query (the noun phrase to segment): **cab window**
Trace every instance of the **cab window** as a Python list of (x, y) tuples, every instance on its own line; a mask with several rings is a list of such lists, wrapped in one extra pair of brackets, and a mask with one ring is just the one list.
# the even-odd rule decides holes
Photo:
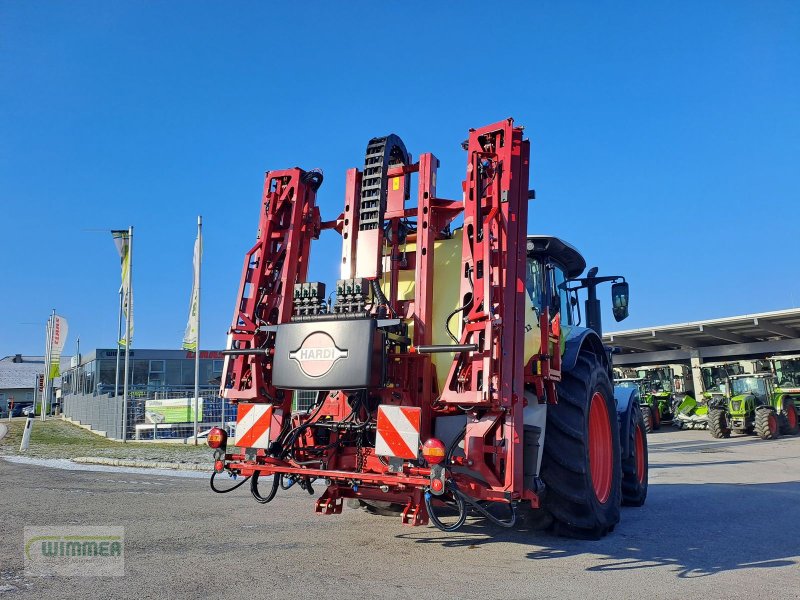
[(549, 288), (552, 303), (550, 307), (551, 318), (560, 313), (562, 325), (567, 324), (572, 326), (572, 312), (570, 307), (569, 296), (565, 284), (567, 280), (563, 270), (554, 264), (548, 270), (539, 259), (528, 258), (527, 265), (526, 290), (534, 307), (540, 312), (545, 299), (545, 285)]

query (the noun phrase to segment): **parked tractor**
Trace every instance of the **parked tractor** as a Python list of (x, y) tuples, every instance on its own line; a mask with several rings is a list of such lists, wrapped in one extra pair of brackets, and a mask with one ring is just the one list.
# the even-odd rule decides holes
[(728, 397), (728, 379), (733, 376), (745, 374), (745, 369), (741, 362), (718, 362), (716, 363), (706, 363), (701, 365), (701, 376), (703, 383), (703, 388), (702, 396), (708, 404)]
[(798, 414), (793, 398), (776, 389), (774, 374), (769, 373), (730, 375), (727, 383), (728, 397), (716, 398), (711, 401), (709, 412), (709, 431), (714, 438), (729, 438), (732, 432), (743, 434), (756, 434), (763, 440), (776, 439), (782, 435), (794, 435), (798, 433)]
[(800, 356), (796, 355), (790, 356), (780, 356), (772, 357), (768, 359), (771, 369), (775, 376), (777, 386), (775, 392), (781, 396), (781, 401), (790, 399), (792, 400), (799, 415), (800, 415)]
[[(683, 408), (684, 412), (688, 414), (693, 410), (695, 404), (691, 392), (690, 378), (687, 374), (688, 370), (686, 366), (678, 364), (666, 364), (637, 368), (637, 374), (641, 381), (641, 386), (644, 390), (643, 403), (649, 408), (649, 430), (657, 430), (664, 424), (671, 424), (678, 413), (678, 408), (687, 396), (689, 397)], [(644, 417), (647, 424), (648, 417), (646, 413)], [(648, 412), (645, 408), (644, 413)]]
[[(231, 326), (220, 395), (238, 405), (235, 438), (229, 446), (225, 431), (212, 429), (207, 440), (216, 453), (211, 488), (225, 494), (214, 478), (223, 473), (244, 477), (255, 500), (265, 505), (280, 491), (296, 485), (312, 494), (314, 485), (325, 484), (314, 506), (320, 514), (340, 514), (344, 504), (397, 513), (405, 525), (432, 524), (444, 531), (456, 531), (471, 514), (508, 528), (524, 513), (537, 523), (550, 522), (557, 533), (584, 538), (602, 537), (619, 523), (621, 504), (641, 506), (646, 499), (648, 480), (647, 442), (637, 393), (613, 386), (609, 350), (603, 346), (597, 285), (611, 282), (612, 310), (618, 322), (628, 315), (628, 283), (620, 276), (599, 277), (575, 248), (555, 237), (527, 235), (530, 146), (511, 119), (468, 132), (466, 175), (459, 200), (444, 199), (436, 193), (438, 158), (423, 153), (415, 163), (396, 134), (370, 140), (363, 169), (347, 171), (343, 213), (323, 222), (316, 201), (323, 173), (294, 168), (266, 173), (256, 244), (247, 252)], [(329, 296), (324, 282), (308, 281), (311, 244), (326, 229), (342, 236), (339, 280)], [(306, 410), (292, 410), (295, 391), (313, 391), (314, 399)], [(577, 294), (584, 289), (586, 326), (581, 326)]]
[(800, 393), (800, 355), (788, 355), (786, 356), (774, 356), (767, 359), (771, 365), (772, 370), (776, 377), (776, 382), (779, 388), (786, 390), (792, 390), (792, 393)]

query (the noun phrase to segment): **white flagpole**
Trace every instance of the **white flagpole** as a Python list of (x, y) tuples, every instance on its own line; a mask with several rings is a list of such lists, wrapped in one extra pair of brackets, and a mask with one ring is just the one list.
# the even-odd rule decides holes
[(127, 430), (129, 371), (130, 337), (132, 309), (132, 250), (133, 226), (130, 226), (128, 233), (128, 268), (127, 291), (127, 307), (125, 337), (124, 383), (123, 384), (123, 433), (122, 431), (123, 442), (127, 442)]
[(46, 418), (46, 408), (47, 400), (49, 396), (51, 387), (50, 372), (50, 364), (52, 352), (52, 341), (55, 316), (55, 309), (53, 309), (52, 314), (48, 319), (46, 328), (47, 334), (47, 339), (45, 359), (45, 374), (44, 372), (45, 382), (44, 389), (40, 404), (40, 418), (43, 422)]
[(201, 289), (200, 285), (202, 254), (202, 216), (198, 215), (197, 224), (197, 242), (198, 246), (197, 251), (197, 308), (195, 362), (194, 391), (194, 444), (198, 445), (198, 418), (199, 396), (199, 376), (200, 354), (200, 303)]
[(119, 396), (119, 383), (120, 353), (120, 340), (122, 337), (122, 322), (123, 300), (123, 291), (122, 286), (120, 286), (119, 297), (118, 328), (116, 342), (116, 357), (115, 380), (114, 397)]

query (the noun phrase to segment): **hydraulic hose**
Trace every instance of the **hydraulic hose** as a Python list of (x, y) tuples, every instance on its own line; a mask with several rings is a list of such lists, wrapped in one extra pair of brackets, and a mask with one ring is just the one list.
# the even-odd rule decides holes
[(464, 494), (455, 487), (453, 490), (454, 495), (461, 498), (462, 502), (466, 502), (489, 520), (497, 525), (505, 528), (509, 528), (514, 526), (516, 522), (516, 509), (514, 505), (510, 505), (510, 510), (511, 514), (508, 520), (502, 520), (493, 515), (483, 506), (479, 502)]
[(322, 184), (324, 178), (323, 173), (321, 169), (314, 169), (304, 173), (301, 178), (302, 182), (309, 185), (316, 192)]
[(250, 477), (246, 477), (235, 485), (227, 489), (219, 489), (215, 487), (215, 478), (218, 473), (215, 471), (211, 473), (210, 486), (213, 491), (217, 493), (227, 493), (232, 491), (240, 487), (250, 479)]
[(429, 491), (424, 494), (424, 499), (427, 512), (432, 523), (439, 529), (444, 532), (453, 532), (457, 530), (463, 525), (466, 520), (467, 515), (467, 511), (463, 495), (460, 495), (456, 489), (448, 485), (453, 493), (454, 498), (457, 506), (459, 515), (457, 521), (450, 525), (445, 525), (436, 515), (432, 505), (432, 495)]
[(506, 520), (500, 519), (494, 515), (478, 501), (463, 493), (452, 483), (448, 482), (447, 486), (454, 498), (458, 509), (458, 517), (457, 521), (450, 525), (445, 525), (436, 514), (432, 505), (432, 495), (429, 491), (424, 494), (425, 504), (431, 522), (439, 529), (445, 532), (453, 532), (460, 528), (466, 521), (468, 504), (491, 522), (501, 527), (510, 528), (516, 524), (516, 509), (514, 505), (510, 505), (510, 517)]
[(262, 504), (270, 503), (274, 498), (277, 492), (281, 482), (282, 476), (278, 474), (273, 475), (273, 480), (271, 489), (266, 497), (262, 497), (259, 492), (258, 487), (259, 471), (255, 471), (250, 480), (250, 491), (256, 501)]

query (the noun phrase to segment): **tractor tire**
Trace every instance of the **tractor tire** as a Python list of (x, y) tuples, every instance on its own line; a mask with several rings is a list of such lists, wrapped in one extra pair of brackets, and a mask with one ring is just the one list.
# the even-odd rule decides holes
[(645, 430), (645, 421), (643, 417), (643, 412), (637, 404), (632, 407), (628, 441), (630, 450), (628, 457), (622, 460), (622, 504), (626, 506), (634, 506), (638, 507), (643, 505), (647, 496), (649, 467), (647, 445), (647, 438)]
[(798, 420), (798, 414), (797, 409), (792, 399), (783, 400), (782, 410), (779, 416), (780, 426), (780, 431), (781, 435), (796, 435), (800, 429), (800, 424)]
[(554, 532), (558, 535), (583, 539), (598, 539), (612, 531), (620, 519), (622, 468), (616, 408), (611, 381), (599, 357), (590, 352), (581, 351), (574, 369), (562, 374), (562, 380), (558, 385), (558, 404), (548, 406), (541, 475), (546, 487), (542, 504), (552, 516)]
[(649, 406), (649, 411), (650, 409), (651, 415), (652, 428), (654, 431), (661, 429), (661, 416), (660, 411), (657, 405), (655, 406)]
[(776, 439), (780, 436), (780, 431), (778, 415), (774, 408), (766, 406), (761, 406), (756, 408), (755, 425), (755, 431), (761, 439), (765, 440)]
[(729, 438), (731, 434), (731, 430), (727, 416), (727, 412), (723, 409), (713, 408), (708, 411), (708, 429), (713, 437), (719, 439)]
[(653, 417), (649, 405), (644, 404), (640, 410), (642, 416), (645, 430), (646, 433), (651, 433), (653, 430)]

